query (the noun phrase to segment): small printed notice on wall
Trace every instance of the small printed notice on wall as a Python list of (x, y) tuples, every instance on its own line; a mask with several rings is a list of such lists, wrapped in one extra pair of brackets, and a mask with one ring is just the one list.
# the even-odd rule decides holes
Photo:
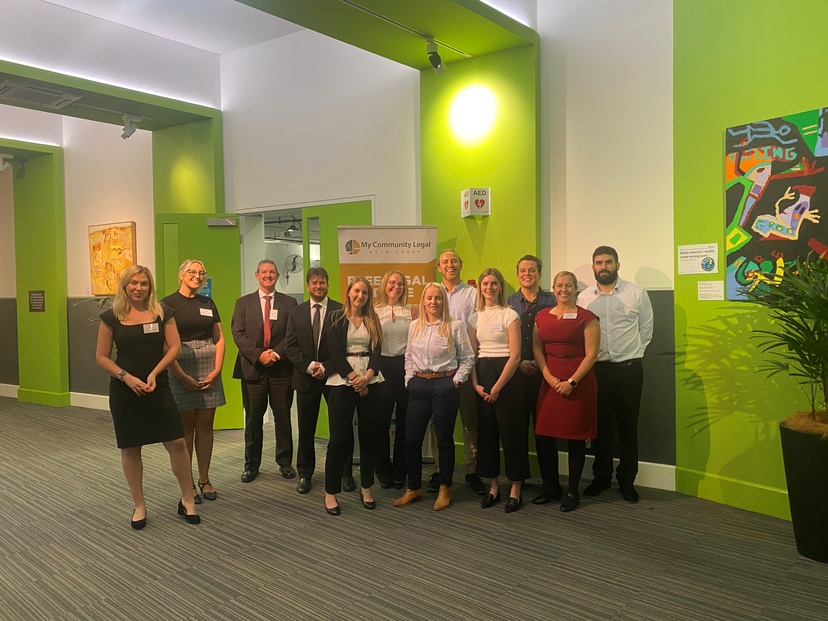
[(718, 243), (690, 245), (678, 246), (678, 274), (713, 274), (718, 273)]
[(724, 281), (698, 281), (698, 301), (715, 300), (724, 300)]
[(45, 312), (45, 290), (29, 290), (28, 294), (29, 308), (29, 312)]

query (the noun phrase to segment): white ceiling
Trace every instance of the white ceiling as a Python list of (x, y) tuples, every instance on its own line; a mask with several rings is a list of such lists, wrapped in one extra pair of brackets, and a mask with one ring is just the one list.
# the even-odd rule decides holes
[(293, 33), (303, 29), (296, 25), (232, 0), (34, 0), (59, 6), (220, 55), (228, 53)]

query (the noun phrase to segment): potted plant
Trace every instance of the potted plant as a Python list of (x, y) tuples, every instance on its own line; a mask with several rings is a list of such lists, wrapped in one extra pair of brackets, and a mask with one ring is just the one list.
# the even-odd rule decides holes
[(828, 262), (823, 256), (812, 255), (780, 268), (777, 272), (758, 275), (753, 287), (745, 291), (748, 301), (767, 309), (774, 324), (773, 329), (757, 331), (754, 336), (761, 350), (770, 357), (758, 367), (768, 375), (787, 374), (799, 384), (810, 404), (810, 411), (797, 413), (779, 424), (790, 508), (797, 549), (803, 556), (822, 562), (828, 562), (828, 416), (825, 409), (828, 396)]

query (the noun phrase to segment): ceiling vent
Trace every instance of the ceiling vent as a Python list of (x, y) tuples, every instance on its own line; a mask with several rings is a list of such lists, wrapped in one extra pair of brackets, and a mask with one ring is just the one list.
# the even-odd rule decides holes
[(39, 87), (24, 83), (7, 80), (0, 83), (0, 101), (28, 106), (35, 106), (50, 110), (58, 110), (78, 100), (82, 96)]

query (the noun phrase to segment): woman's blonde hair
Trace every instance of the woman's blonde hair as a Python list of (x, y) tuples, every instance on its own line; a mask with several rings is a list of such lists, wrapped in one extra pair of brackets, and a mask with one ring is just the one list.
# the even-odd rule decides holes
[(125, 288), (136, 274), (145, 274), (149, 283), (149, 289), (147, 297), (147, 307), (154, 321), (163, 316), (163, 311), (161, 305), (157, 302), (154, 280), (151, 271), (146, 267), (139, 265), (133, 265), (128, 268), (122, 273), (119, 284), (112, 306), (112, 310), (115, 316), (119, 321), (123, 322), (127, 320), (130, 307)]
[(477, 282), (476, 309), (479, 312), (485, 310), (486, 304), (482, 291), (482, 282), (484, 278), (491, 275), (495, 277), (498, 281), (500, 286), (497, 298), (497, 307), (506, 307), (505, 296), (505, 281), (501, 272), (495, 268), (488, 268), (483, 270)]
[(350, 291), (357, 282), (363, 283), (366, 287), (368, 296), (366, 302), (361, 308), (359, 315), (362, 317), (370, 337), (371, 348), (374, 349), (377, 345), (382, 343), (382, 331), (380, 322), (373, 306), (372, 295), (372, 287), (364, 277), (358, 276), (353, 278), (346, 289), (345, 298), (343, 302), (343, 311), (341, 315), (337, 320), (337, 325), (346, 322), (354, 310), (349, 295)]
[(202, 270), (206, 273), (206, 269), (203, 262), (199, 260), (187, 259), (181, 265), (178, 271), (179, 289), (180, 289), (183, 282), (183, 274), (190, 268), (192, 264), (197, 263), (202, 266)]
[(564, 270), (557, 273), (554, 277), (552, 281), (553, 288), (555, 283), (560, 277), (570, 277), (577, 292), (578, 285), (578, 281), (577, 277), (573, 272)]
[(424, 306), (425, 295), (428, 289), (435, 288), (439, 290), (443, 300), (442, 313), (440, 318), (441, 322), (438, 328), (438, 334), (445, 337), (448, 341), (450, 350), (454, 355), (454, 341), (451, 326), (452, 318), (449, 313), (447, 296), (445, 291), (441, 285), (435, 282), (432, 282), (425, 285), (422, 292), (419, 304), (419, 311), (418, 318), (412, 322), (409, 334), (409, 342), (425, 332), (427, 323), (427, 312)]
[(375, 303), (377, 307), (389, 305), (389, 300), (387, 292), (387, 282), (391, 275), (395, 274), (399, 275), (402, 281), (402, 291), (399, 304), (404, 305), (408, 302), (408, 289), (405, 275), (398, 270), (394, 270), (392, 269), (385, 273), (381, 280), (378, 297)]

